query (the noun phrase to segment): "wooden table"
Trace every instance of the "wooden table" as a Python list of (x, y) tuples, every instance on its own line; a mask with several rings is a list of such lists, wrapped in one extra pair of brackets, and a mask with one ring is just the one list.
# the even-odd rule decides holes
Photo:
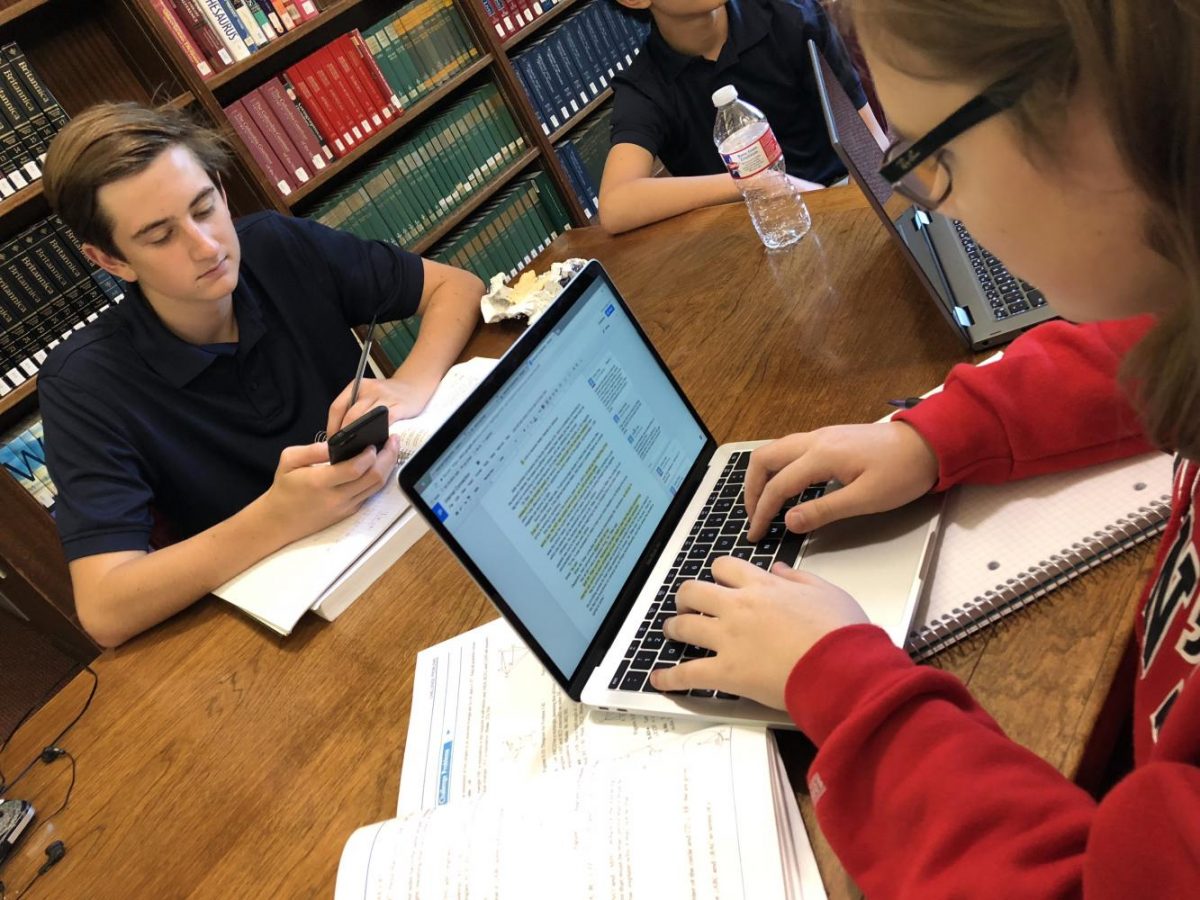
[[(68, 843), (68, 856), (31, 891), (31, 897), (328, 897), (343, 843), (355, 828), (394, 815), (417, 650), (494, 618), (496, 614), (437, 539), (428, 535), (332, 625), (308, 616), (283, 640), (216, 600), (207, 600), (95, 662), (101, 685), (90, 710), (62, 743), (78, 758), (78, 782), (68, 808), (25, 845), (3, 873), (12, 892), (33, 873), (52, 834)], [(852, 186), (810, 195), (814, 232), (791, 251), (766, 254), (739, 205), (712, 208), (611, 240), (594, 229), (575, 230), (559, 238), (536, 265), (573, 256), (600, 258), (718, 440), (763, 438), (840, 422), (873, 420), (887, 411), (884, 399), (918, 394), (939, 381), (951, 365), (969, 358)], [(947, 653), (935, 662), (959, 674), (1011, 735), (1070, 775), (1078, 770), (1129, 637), (1137, 594), (1148, 573), (1149, 547), (1119, 559)], [(1, 761), (10, 776), (79, 709), (90, 679), (82, 675), (20, 731)], [(62, 761), (34, 769), (21, 792), (46, 810), (59, 805), (70, 770)], [(805, 810), (831, 897), (858, 895), (818, 835), (807, 803)], [(472, 353), (497, 355), (520, 330), (513, 326), (487, 329), (471, 346)]]

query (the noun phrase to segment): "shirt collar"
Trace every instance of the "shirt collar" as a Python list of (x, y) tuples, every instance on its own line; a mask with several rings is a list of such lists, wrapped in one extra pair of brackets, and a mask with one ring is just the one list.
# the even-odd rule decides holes
[[(715, 63), (715, 71), (719, 72), (733, 65), (745, 51), (752, 47), (768, 35), (770, 26), (765, 10), (757, 0), (728, 0), (725, 6), (728, 22), (728, 32), (726, 41)], [(676, 79), (691, 62), (698, 61), (701, 57), (682, 54), (669, 46), (652, 21), (650, 35), (647, 46), (656, 62), (662, 67), (671, 80)]]
[[(145, 298), (135, 281), (127, 285), (126, 296), (118, 307), (130, 335), (134, 350), (160, 375), (176, 388), (183, 388), (213, 364), (218, 355), (183, 340), (174, 334), (166, 327)], [(233, 296), (234, 309), (238, 324), (238, 356), (243, 358), (265, 333), (261, 307), (253, 292), (240, 283)]]

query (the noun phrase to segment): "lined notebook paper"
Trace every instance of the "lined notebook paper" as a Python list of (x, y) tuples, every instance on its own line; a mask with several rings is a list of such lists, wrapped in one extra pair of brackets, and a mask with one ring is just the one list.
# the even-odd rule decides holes
[(943, 519), (943, 536), (932, 582), (918, 609), (915, 628), (906, 645), (913, 658), (924, 659), (1029, 603), (1107, 559), (1161, 533), (1169, 515), (1173, 467), (1170, 455), (1154, 453), (1093, 467), (997, 485), (960, 487), (949, 499)]

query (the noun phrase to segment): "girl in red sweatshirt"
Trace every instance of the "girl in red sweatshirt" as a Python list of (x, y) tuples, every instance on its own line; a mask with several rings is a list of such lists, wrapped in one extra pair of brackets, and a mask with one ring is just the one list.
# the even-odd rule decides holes
[(813, 482), (836, 478), (845, 488), (791, 509), (788, 528), (803, 532), (843, 517), (888, 509), (956, 483), (1001, 481), (1074, 468), (1164, 447), (1177, 454), (1172, 517), (1138, 615), (1133, 771), (1098, 803), (1033, 754), (1007, 739), (954, 676), (910, 662), (838, 587), (782, 566), (767, 574), (737, 559), (718, 560), (715, 584), (693, 583), (681, 591), (670, 637), (716, 649), (716, 655), (654, 674), (659, 689), (719, 688), (786, 710), (819, 747), (807, 778), (821, 827), (852, 877), (869, 897), (1200, 897), (1200, 678), (1200, 563), (1194, 513), (1200, 477), (1200, 1), (1173, 0), (840, 0), (843, 16), (855, 25), (897, 142), (881, 174), (912, 201), (958, 219), (1012, 270), (1039, 287), (1068, 322), (1045, 324), (1016, 341), (997, 365), (953, 370), (943, 392), (886, 424), (836, 427), (783, 438), (755, 452), (744, 485), (753, 539), (787, 498)]

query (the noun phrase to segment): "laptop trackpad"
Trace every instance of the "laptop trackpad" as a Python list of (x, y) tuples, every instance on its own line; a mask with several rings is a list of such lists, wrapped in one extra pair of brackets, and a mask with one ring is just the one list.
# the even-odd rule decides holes
[(935, 547), (936, 525), (945, 495), (929, 495), (894, 511), (848, 519), (824, 527), (813, 533), (799, 567), (821, 577), (846, 591), (858, 601), (872, 622), (885, 629), (895, 644), (902, 647), (908, 634), (926, 572)]

